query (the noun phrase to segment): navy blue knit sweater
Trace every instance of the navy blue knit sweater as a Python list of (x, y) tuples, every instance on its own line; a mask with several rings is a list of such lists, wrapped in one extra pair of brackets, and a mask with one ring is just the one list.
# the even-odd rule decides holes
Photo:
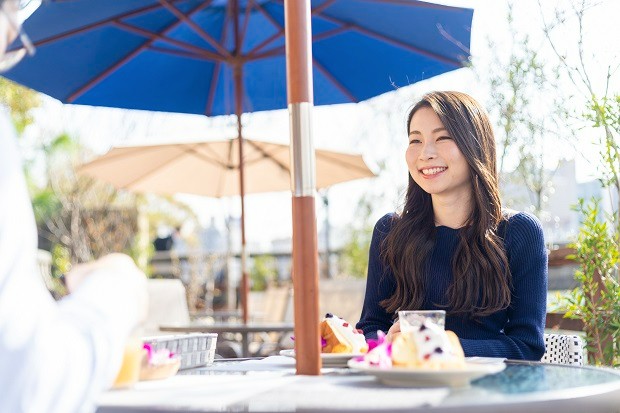
[[(498, 233), (503, 235), (512, 277), (512, 289), (511, 304), (509, 308), (486, 317), (473, 319), (465, 316), (451, 315), (449, 307), (442, 307), (447, 304), (445, 293), (453, 278), (451, 260), (458, 244), (458, 230), (443, 226), (436, 227), (436, 242), (430, 258), (429, 289), (422, 309), (446, 309), (446, 329), (454, 331), (459, 338), (466, 356), (503, 357), (513, 359), (539, 360), (544, 352), (544, 330), (546, 310), (547, 278), (547, 257), (541, 225), (537, 218), (526, 213), (517, 213), (501, 224)], [(397, 284), (391, 270), (380, 259), (380, 245), (391, 228), (393, 214), (387, 214), (376, 223), (370, 247), (368, 275), (363, 309), (357, 328), (361, 328), (367, 338), (376, 338), (377, 330), (388, 331), (396, 314), (387, 313), (379, 303), (393, 295)]]

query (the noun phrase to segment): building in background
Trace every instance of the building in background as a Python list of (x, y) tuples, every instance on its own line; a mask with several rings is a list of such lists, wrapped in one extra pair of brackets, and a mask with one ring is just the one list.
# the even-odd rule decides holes
[[(573, 241), (578, 232), (580, 224), (580, 218), (578, 212), (572, 209), (582, 197), (587, 201), (593, 198), (601, 199), (601, 220), (607, 214), (611, 213), (614, 206), (618, 205), (618, 196), (615, 190), (602, 187), (600, 181), (596, 180), (578, 183), (576, 177), (574, 160), (562, 160), (559, 165), (551, 180), (548, 184), (547, 194), (543, 201), (543, 206), (539, 218), (542, 223), (546, 242), (550, 249), (559, 246), (563, 246)], [(534, 196), (522, 185), (507, 183), (503, 187), (506, 206), (515, 210), (533, 212)]]

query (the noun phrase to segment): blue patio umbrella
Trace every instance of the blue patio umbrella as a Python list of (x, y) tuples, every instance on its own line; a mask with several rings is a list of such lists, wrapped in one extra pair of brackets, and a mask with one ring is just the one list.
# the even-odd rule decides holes
[[(209, 116), (236, 113), (235, 86), (241, 89), (241, 113), (277, 109), (287, 107), (285, 73), (283, 0), (59, 0), (44, 4), (23, 25), (38, 49), (35, 56), (25, 60), (5, 76), (67, 103), (135, 109), (201, 114)], [(412, 0), (314, 0), (312, 16), (314, 105), (324, 105), (360, 101), (462, 67), (469, 56), (470, 29), (473, 11)], [(241, 82), (235, 85), (236, 70)]]
[[(42, 5), (23, 25), (37, 48), (36, 56), (25, 60), (4, 76), (67, 103), (147, 110), (212, 115), (237, 114), (238, 135), (241, 139), (241, 113), (283, 108), (287, 107), (284, 14), (284, 0), (55, 0)], [(414, 0), (312, 0), (312, 37), (314, 104), (323, 105), (360, 101), (462, 67), (469, 57), (470, 34), (473, 11)], [(243, 171), (241, 167), (242, 243), (245, 245), (243, 193)], [(247, 276), (244, 270), (243, 285), (247, 287)]]

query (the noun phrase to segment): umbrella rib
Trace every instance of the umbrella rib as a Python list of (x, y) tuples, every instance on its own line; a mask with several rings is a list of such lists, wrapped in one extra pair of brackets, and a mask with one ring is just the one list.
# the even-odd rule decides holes
[(233, 154), (237, 152), (233, 150), (235, 149), (233, 147), (235, 141), (238, 141), (238, 138), (235, 138), (228, 141), (227, 164), (230, 167), (234, 168), (233, 159)]
[(154, 166), (138, 177), (137, 177), (128, 183), (122, 186), (123, 188), (128, 189), (130, 188), (138, 182), (143, 180), (163, 167), (175, 161), (180, 157), (185, 154), (182, 152), (176, 156), (170, 159), (163, 163)]
[[(264, 48), (278, 38), (285, 34), (285, 30), (283, 26), (273, 18), (261, 4), (255, 3), (255, 8), (260, 11), (267, 20), (269, 20), (272, 25), (278, 29), (278, 32), (266, 39), (247, 53), (248, 60), (258, 60), (267, 57), (275, 56), (284, 52), (284, 45), (263, 54), (257, 54), (257, 52)], [(322, 9), (326, 6), (330, 5), (336, 0), (328, 0), (327, 2), (315, 9), (315, 10)], [(283, 1), (279, 3), (283, 5)]]
[(315, 15), (321, 12), (325, 9), (332, 5), (335, 1), (336, 0), (328, 0), (319, 6), (313, 9), (312, 8), (311, 14), (314, 15)]
[(359, 99), (354, 95), (352, 91), (351, 91), (335, 78), (313, 55), (312, 61), (313, 59), (313, 64), (327, 79), (333, 83), (335, 87), (341, 91), (344, 95), (348, 97), (351, 102), (359, 102)]
[(215, 87), (220, 73), (222, 62), (217, 62), (213, 71), (208, 92), (207, 104), (205, 110), (205, 115), (210, 115), (213, 109), (213, 105), (215, 96)]
[[(203, 145), (203, 149), (208, 152), (210, 152), (213, 157), (214, 158), (210, 158), (197, 151), (193, 149), (194, 155), (208, 162), (214, 163), (222, 167), (223, 173), (228, 170), (234, 169), (234, 166), (231, 166), (230, 159), (232, 153), (231, 144), (229, 144), (228, 148), (228, 155), (229, 161), (228, 163), (219, 161), (219, 157), (217, 153), (213, 149), (210, 145)], [(224, 179), (218, 179), (217, 181), (216, 198), (220, 198), (222, 193), (224, 192), (222, 188), (224, 184)], [(235, 140), (233, 139), (227, 142), (232, 142)]]
[(255, 57), (258, 56), (256, 53), (278, 38), (283, 36), (285, 32), (282, 30), (268, 38), (256, 46), (247, 53), (246, 56), (249, 60), (254, 60)]
[(255, 3), (255, 8), (260, 11), (267, 20), (269, 20), (272, 25), (282, 31), (284, 30), (284, 27), (277, 22), (264, 8), (261, 4)]
[[(273, 49), (261, 54), (255, 53), (284, 33), (282, 28), (281, 32), (275, 34), (257, 46), (248, 53), (249, 60), (258, 60), (263, 58), (275, 56), (281, 54), (285, 51), (285, 46), (280, 46), (279, 48)], [(352, 23), (340, 23), (340, 27), (326, 31), (316, 35), (313, 35), (312, 40), (314, 42), (322, 40), (339, 34), (353, 27)], [(320, 12), (335, 2), (335, 0), (329, 0), (312, 10), (312, 15), (320, 15)], [(262, 6), (257, 6), (265, 15), (270, 16), (263, 10)], [(274, 22), (274, 24), (278, 24)]]
[(313, 37), (313, 42), (319, 41), (339, 34), (349, 29), (351, 27), (348, 25), (341, 25), (343, 26), (323, 32), (314, 36)]
[(102, 163), (108, 163), (108, 162), (133, 156), (137, 152), (141, 153), (146, 151), (150, 151), (163, 148), (170, 147), (177, 147), (181, 148), (190, 144), (185, 144), (176, 143), (172, 144), (148, 145), (133, 147), (118, 147), (114, 149), (123, 151), (121, 153), (113, 154), (107, 153), (104, 157), (100, 157), (81, 166), (78, 168), (82, 168), (88, 165), (88, 167)]
[(105, 157), (100, 157), (95, 159), (91, 161), (86, 164), (79, 166), (78, 169), (79, 170), (95, 165), (108, 163), (110, 161), (124, 158), (128, 156), (133, 156), (137, 152), (142, 152), (147, 151), (155, 147), (153, 146), (144, 146), (137, 148), (132, 148), (124, 149), (122, 153), (112, 155), (106, 154)]
[[(395, 45), (438, 60), (446, 63), (460, 67), (462, 66), (462, 62), (413, 46), (373, 31), (367, 29), (355, 23), (342, 21), (343, 20), (321, 13), (334, 2), (329, 1), (311, 11), (313, 15), (323, 18), (334, 23), (353, 28), (371, 37), (391, 43)], [(455, 11), (454, 7), (421, 2), (416, 1), (415, 4), (401, 0), (366, 0), (375, 3), (385, 4), (389, 3), (414, 7), (421, 7)], [(450, 41), (451, 37), (446, 35), (445, 29), (440, 28), (445, 33), (441, 33)], [(279, 3), (283, 4), (283, 0), (278, 0)], [(463, 45), (458, 45), (461, 49)]]
[[(66, 32), (47, 38), (35, 41), (34, 45), (38, 47), (64, 39), (80, 33), (84, 32), (104, 26), (109, 23), (119, 19), (122, 19), (139, 15), (162, 7), (160, 5), (152, 5), (128, 12), (125, 12), (97, 22)], [(172, 1), (178, 2), (182, 0), (173, 0)]]
[(136, 178), (124, 186), (124, 188), (128, 188), (137, 183), (138, 182), (143, 180), (163, 167), (177, 160), (181, 157), (188, 154), (193, 155), (200, 159), (209, 163), (222, 164), (218, 162), (203, 155), (194, 149), (200, 144), (195, 144), (193, 145), (181, 145), (180, 149), (181, 151), (178, 155), (173, 157), (165, 162), (157, 165), (150, 169), (140, 176)]
[[(224, 60), (222, 56), (196, 46), (167, 37), (160, 36), (158, 33), (151, 32), (123, 22), (114, 22), (115, 25), (130, 32), (138, 34), (148, 38), (153, 41), (157, 40), (161, 40), (184, 49), (188, 49), (188, 53), (195, 53), (191, 56), (199, 56), (218, 61)], [(167, 49), (156, 47), (151, 47), (151, 49), (161, 51), (166, 51)]]
[(169, 144), (155, 145), (132, 146), (126, 147), (118, 147), (113, 150), (122, 151), (121, 153), (112, 154), (109, 152), (105, 155), (80, 166), (79, 168), (89, 167), (103, 163), (103, 164), (121, 159), (128, 157), (132, 157), (137, 152), (141, 152), (141, 153), (163, 148), (176, 146), (179, 147), (183, 147), (191, 144), (175, 143), (167, 143)]
[[(248, 3), (246, 4), (245, 15), (245, 19), (243, 27), (240, 34), (239, 35), (239, 44), (242, 45), (244, 41), (246, 36), (250, 18), (250, 14), (253, 4), (253, 0), (248, 0)], [(241, 57), (241, 50), (237, 50), (237, 54)]]
[(414, 0), (413, 1), (409, 0), (364, 0), (367, 2), (383, 4), (389, 3), (417, 8), (417, 7), (435, 9), (453, 11), (458, 8), (451, 6)]
[[(232, 158), (234, 153), (238, 153), (238, 151), (234, 151), (234, 142), (239, 140), (239, 138), (235, 138), (228, 141), (228, 150), (227, 154), (228, 154), (227, 158), (229, 169), (230, 167), (234, 168), (233, 160)], [(219, 185), (218, 186), (218, 193), (223, 193), (222, 188), (223, 182), (220, 181)]]
[[(248, 60), (258, 60), (267, 57), (271, 57), (283, 53), (285, 49), (285, 46), (281, 46), (275, 49), (270, 50), (261, 54), (257, 54), (256, 52), (275, 40), (277, 38), (285, 34), (283, 28), (281, 31), (273, 35), (258, 45), (247, 54)], [(344, 25), (339, 27), (313, 36), (311, 41), (315, 42), (333, 36), (342, 32), (348, 29), (350, 27)]]
[[(315, 35), (312, 39), (313, 43), (339, 34), (349, 29), (353, 29), (368, 35), (410, 50), (423, 55), (454, 65), (461, 67), (462, 63), (456, 60), (447, 58), (443, 56), (426, 51), (390, 38), (363, 28), (356, 24), (342, 21), (334, 18), (328, 17), (317, 12), (316, 14), (320, 17), (326, 18), (326, 20), (332, 19), (334, 23), (340, 24), (340, 27)], [(248, 60), (258, 60), (279, 55), (285, 53), (285, 46), (281, 46), (263, 53), (257, 54), (256, 51), (262, 48), (267, 44), (283, 34), (278, 33), (265, 41), (247, 54)], [(467, 51), (465, 47), (446, 32), (442, 25), (437, 28), (445, 38), (451, 41), (462, 50)]]
[[(450, 6), (414, 0), (364, 0), (365, 2), (383, 4), (387, 3), (400, 5), (418, 8), (416, 7), (435, 9), (453, 11), (459, 7)], [(312, 14), (318, 13), (333, 4), (337, 0), (329, 0), (324, 3), (312, 9)], [(275, 0), (273, 1), (283, 5), (285, 0)]]
[[(222, 62), (217, 62), (213, 71), (209, 87), (209, 94), (207, 99), (205, 111), (205, 115), (208, 115), (212, 113), (215, 95), (217, 80), (220, 74)], [(222, 26), (222, 31), (220, 36), (222, 40), (222, 44), (225, 44), (227, 37), (227, 31), (226, 31), (228, 20), (228, 10), (229, 4), (227, 7), (224, 19), (224, 23)]]
[[(168, 2), (170, 0), (158, 0), (163, 6), (180, 20), (186, 23), (189, 27), (193, 29), (195, 33), (199, 35), (202, 39), (206, 41), (212, 46), (220, 53), (227, 58), (230, 58), (231, 56), (230, 52), (221, 46), (219, 43), (203, 30), (186, 15), (179, 10)], [(210, 2), (203, 4), (202, 7), (205, 8), (209, 6)]]
[[(278, 166), (284, 171), (286, 172), (290, 171), (290, 168), (275, 158), (273, 157), (271, 153), (269, 153), (259, 146), (256, 142), (247, 139), (243, 142), (251, 146), (261, 154), (263, 155), (262, 158), (267, 158), (269, 159)], [(259, 159), (258, 159), (253, 162), (255, 162), (261, 160)], [(249, 163), (253, 163), (249, 161), (245, 163)], [(280, 148), (275, 148), (278, 149)]]
[(463, 66), (461, 61), (451, 58), (423, 49), (411, 45), (365, 28), (355, 23), (347, 22), (337, 18), (320, 13), (315, 14), (324, 19), (334, 23), (344, 25), (356, 30), (361, 33), (366, 35), (406, 49), (430, 58), (432, 58), (451, 65), (459, 67)]
[(167, 49), (162, 47), (154, 46), (149, 46), (148, 49), (152, 51), (181, 57), (197, 59), (198, 60), (206, 60), (210, 61), (211, 56), (200, 54), (193, 53), (193, 52), (177, 50)]
[[(80, 87), (69, 95), (66, 100), (69, 103), (73, 103), (74, 101), (100, 82), (136, 55), (150, 46), (156, 39), (150, 39), (144, 43), (120, 60)], [(177, 27), (181, 22), (179, 19), (171, 24), (162, 31), (162, 34), (165, 34)], [(198, 10), (205, 5), (199, 5), (189, 12), (191, 14), (198, 11)]]
[[(335, 157), (334, 155), (322, 150), (317, 150), (317, 155), (320, 155), (321, 159), (325, 160), (336, 165), (345, 167), (349, 169), (355, 169), (360, 172), (367, 173), (370, 169), (361, 166), (346, 159), (340, 159)], [(345, 155), (354, 157), (357, 155), (353, 155), (341, 153), (340, 155)], [(373, 176), (375, 175), (370, 171)]]
[(190, 146), (192, 147), (182, 148), (185, 153), (191, 154), (200, 159), (208, 163), (214, 164), (224, 168), (228, 169), (229, 165), (218, 160), (217, 154), (210, 149), (208, 145), (205, 146), (205, 149), (209, 150), (214, 156), (214, 158), (211, 158), (197, 151), (195, 148), (200, 146), (200, 144), (195, 145)]
[(268, 38), (256, 46), (247, 53), (247, 56), (251, 61), (256, 54), (257, 50), (258, 51), (265, 47), (276, 39), (284, 35), (285, 31), (283, 26), (282, 26), (266, 11), (262, 5), (257, 3), (253, 2), (254, 8), (258, 10), (278, 31), (278, 32)]
[(272, 49), (262, 53), (256, 54), (251, 55), (247, 60), (260, 60), (260, 59), (272, 57), (285, 54), (285, 46), (279, 46), (279, 47)]
[[(78, 170), (82, 170), (87, 167), (89, 168), (94, 165), (101, 164), (105, 164), (115, 160), (122, 159), (126, 157), (131, 157), (137, 152), (144, 152), (165, 145), (157, 145), (155, 146), (145, 146), (132, 148), (123, 152), (123, 153), (112, 155), (114, 156), (106, 156), (98, 158), (86, 164), (79, 167)], [(181, 154), (169, 160), (163, 164), (159, 164), (155, 166), (151, 169), (147, 171), (142, 175), (123, 185), (122, 186), (123, 189), (128, 189), (132, 185), (148, 176), (154, 172), (158, 169), (175, 160), (180, 156), (184, 154), (182, 152)]]

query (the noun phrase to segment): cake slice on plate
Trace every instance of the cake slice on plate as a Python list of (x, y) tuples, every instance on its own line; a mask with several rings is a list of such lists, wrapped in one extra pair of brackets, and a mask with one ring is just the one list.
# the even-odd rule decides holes
[(360, 330), (356, 329), (345, 320), (328, 312), (320, 324), (320, 331), (322, 342), (322, 353), (342, 353), (355, 354), (366, 353), (368, 350), (368, 345), (364, 336)]

